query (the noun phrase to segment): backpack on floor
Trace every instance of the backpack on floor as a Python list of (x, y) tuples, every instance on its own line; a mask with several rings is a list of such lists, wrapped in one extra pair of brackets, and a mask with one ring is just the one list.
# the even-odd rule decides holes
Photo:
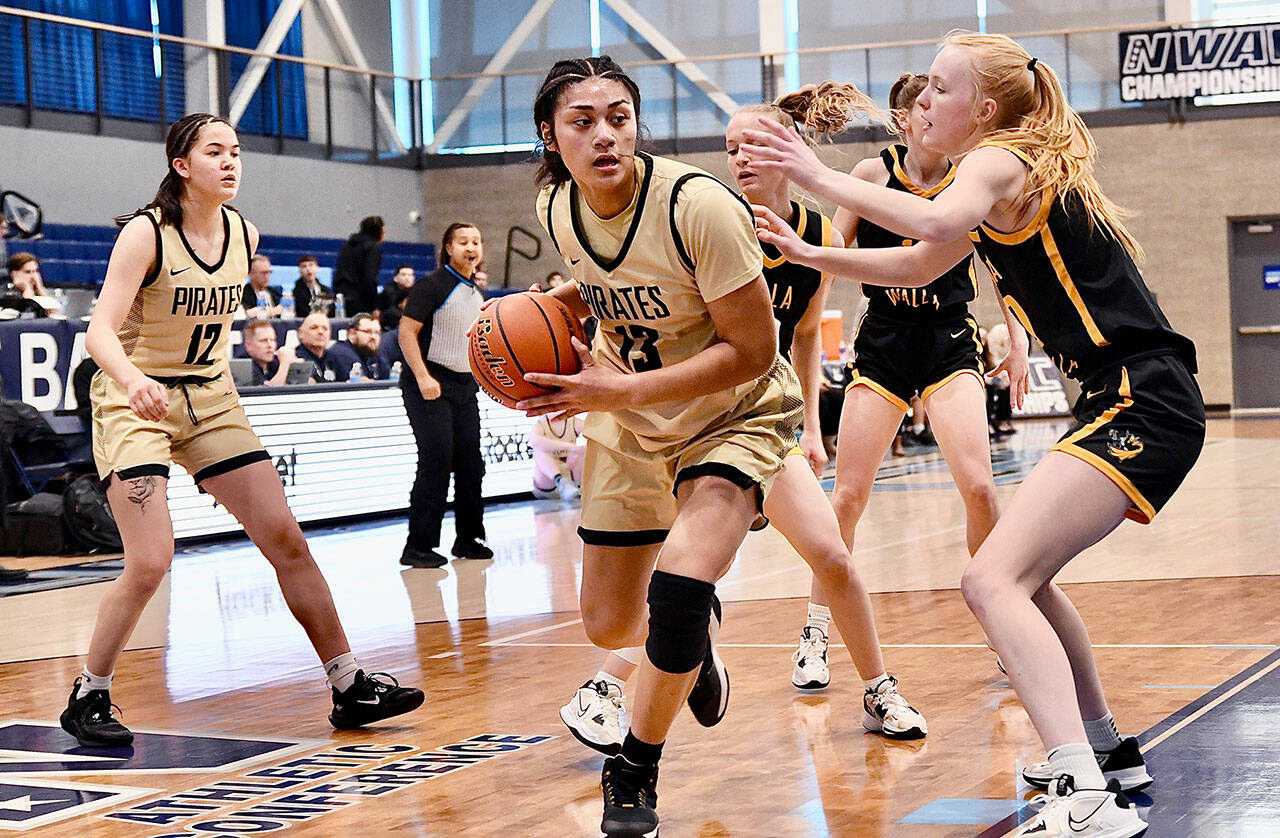
[(111, 512), (105, 491), (100, 485), (95, 475), (86, 474), (76, 478), (69, 483), (63, 495), (63, 520), (76, 547), (94, 552), (118, 552), (122, 550), (122, 543), (117, 525)]

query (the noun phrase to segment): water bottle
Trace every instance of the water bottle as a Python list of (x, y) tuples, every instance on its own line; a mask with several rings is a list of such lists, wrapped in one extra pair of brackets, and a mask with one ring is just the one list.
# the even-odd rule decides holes
[(351, 367), (348, 380), (349, 383), (357, 383), (361, 381), (362, 377), (362, 371), (359, 363), (354, 363)]
[(295, 300), (291, 290), (286, 288), (283, 292), (281, 297), (280, 304), (282, 309), (281, 318), (291, 320), (296, 318)]
[(392, 382), (398, 382), (400, 378), (402, 370), (402, 365), (400, 361), (395, 361), (390, 367), (388, 380)]
[(344, 294), (338, 293), (334, 299), (334, 313), (335, 319), (345, 319), (346, 315), (345, 308)]

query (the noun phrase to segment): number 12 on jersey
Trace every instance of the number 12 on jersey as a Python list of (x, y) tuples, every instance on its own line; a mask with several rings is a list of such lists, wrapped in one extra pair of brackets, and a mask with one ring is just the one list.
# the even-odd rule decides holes
[[(204, 366), (211, 365), (214, 361), (209, 355), (217, 344), (222, 332), (222, 323), (208, 323), (206, 324), (197, 324), (193, 330), (184, 363)], [(204, 344), (202, 352), (200, 346)]]
[(658, 353), (656, 345), (660, 335), (656, 330), (638, 325), (619, 325), (613, 329), (623, 341), (620, 350), (621, 359), (636, 372), (643, 372), (662, 368), (662, 361)]

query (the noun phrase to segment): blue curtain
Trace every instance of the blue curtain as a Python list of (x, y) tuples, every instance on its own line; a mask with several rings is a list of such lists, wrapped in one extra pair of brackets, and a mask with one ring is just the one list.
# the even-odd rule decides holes
[[(29, 23), (32, 73), (32, 105), (42, 109), (85, 112), (95, 111), (95, 85), (101, 72), (104, 113), (113, 117), (154, 121), (160, 118), (161, 84), (164, 95), (166, 120), (176, 119), (184, 110), (184, 85), (181, 47), (162, 46), (152, 39), (105, 33), (99, 36), (101, 49), (95, 66), (93, 32), (73, 26), (37, 21)], [(149, 31), (152, 27), (151, 0), (131, 0), (121, 3), (103, 3), (92, 0), (11, 0), (6, 4), (26, 9)], [(0, 38), (13, 46), (10, 60), (0, 63), (0, 103), (25, 105), (25, 70), (21, 21), (9, 16), (0, 21)], [(182, 33), (182, 0), (157, 0), (159, 32), (176, 35)]]
[[(308, 137), (304, 65), (288, 62), (272, 62), (238, 125), (239, 132), (274, 136), (277, 132), (277, 80), (281, 83), (281, 103), (280, 120), (284, 137), (304, 139)], [(280, 0), (225, 0), (227, 43), (236, 46), (255, 48), (280, 4)], [(302, 40), (301, 21), (299, 17), (292, 24), (277, 53), (302, 57)], [(249, 56), (231, 54), (230, 59), (231, 88), (249, 63)]]

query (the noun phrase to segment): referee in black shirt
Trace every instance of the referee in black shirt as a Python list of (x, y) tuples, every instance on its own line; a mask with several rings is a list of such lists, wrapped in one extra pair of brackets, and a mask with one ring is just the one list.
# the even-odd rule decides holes
[(409, 295), (399, 327), (399, 343), (410, 374), (399, 379), (405, 406), (418, 448), (417, 472), (410, 497), (409, 532), (400, 563), (412, 567), (441, 567), (448, 559), (437, 551), (451, 472), (454, 478), (455, 538), (451, 553), (458, 558), (489, 559), (494, 554), (484, 542), (482, 483), (484, 463), (481, 451), (477, 387), (469, 369), (467, 330), (478, 317), (484, 298), (472, 281), (477, 265), (484, 259), (481, 233), (473, 224), (456, 222), (447, 227), (441, 244), (445, 263), (415, 284)]

